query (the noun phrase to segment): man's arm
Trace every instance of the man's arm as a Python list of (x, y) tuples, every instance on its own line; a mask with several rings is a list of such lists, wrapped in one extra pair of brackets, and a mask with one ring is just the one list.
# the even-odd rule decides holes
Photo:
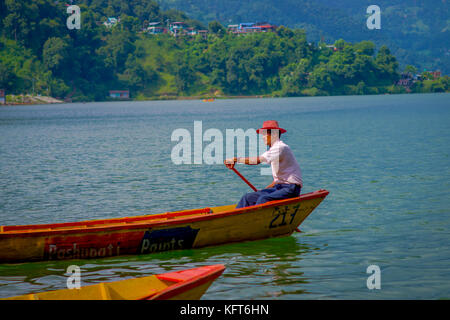
[(259, 156), (257, 157), (239, 157), (236, 162), (239, 163), (250, 165), (257, 165), (261, 163), (262, 162)]
[(235, 163), (239, 163), (251, 165), (257, 165), (261, 163), (262, 162), (260, 157), (236, 157), (232, 158), (226, 159), (225, 160), (224, 162), (227, 167), (232, 168), (234, 167)]
[[(225, 158), (224, 163), (228, 168), (232, 169), (235, 165), (235, 163), (240, 163), (252, 165), (257, 165), (264, 161), (262, 161), (261, 157), (251, 157), (243, 158), (245, 157), (239, 158), (236, 157), (232, 158), (226, 159)], [(275, 181), (274, 180), (271, 184), (266, 187), (267, 188), (265, 189), (274, 187), (275, 183)]]

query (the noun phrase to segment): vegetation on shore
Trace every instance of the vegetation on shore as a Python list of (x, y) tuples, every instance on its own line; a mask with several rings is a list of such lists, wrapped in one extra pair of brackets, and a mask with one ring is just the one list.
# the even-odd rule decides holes
[[(396, 59), (385, 45), (376, 51), (373, 42), (349, 43), (339, 39), (330, 47), (322, 43), (308, 43), (304, 30), (280, 27), (274, 32), (241, 35), (229, 34), (217, 21), (211, 22), (207, 28), (199, 22), (188, 18), (184, 13), (174, 10), (162, 11), (156, 2), (141, 0), (117, 0), (81, 1), (82, 23), (80, 30), (68, 30), (66, 26), (66, 7), (64, 3), (46, 0), (25, 0), (18, 2), (10, 0), (0, 0), (0, 87), (11, 93), (18, 94), (28, 92), (62, 98), (69, 97), (74, 101), (99, 101), (107, 99), (108, 90), (129, 90), (133, 99), (142, 100), (156, 98), (259, 95), (268, 96), (301, 96), (398, 93), (407, 92), (407, 88), (395, 85), (400, 76)], [(151, 21), (168, 21), (184, 21), (193, 27), (209, 29), (209, 35), (205, 38), (199, 35), (192, 37), (174, 37), (170, 34), (152, 35), (140, 32), (145, 24)], [(409, 86), (410, 92), (448, 92), (450, 85), (449, 77), (427, 77)], [(108, 29), (102, 24), (108, 16), (120, 17), (120, 23)]]
[[(306, 30), (308, 41), (318, 42), (322, 40), (330, 44), (341, 38), (353, 43), (365, 40), (373, 41), (378, 49), (383, 45), (388, 46), (391, 52), (396, 58), (402, 71), (407, 65), (413, 65), (421, 71), (428, 70), (440, 70), (445, 74), (450, 74), (450, 26), (449, 22), (450, 8), (448, 1), (438, 0), (419, 1), (415, 0), (265, 0), (252, 1), (231, 0), (157, 0), (163, 9), (176, 8), (185, 12), (192, 18), (197, 19), (206, 24), (210, 21), (217, 20), (223, 24), (234, 24), (242, 22), (267, 21), (277, 25), (283, 25), (292, 28), (302, 28)], [(365, 12), (370, 5), (378, 5), (381, 11), (381, 29), (371, 30), (367, 28), (366, 21), (369, 15)]]

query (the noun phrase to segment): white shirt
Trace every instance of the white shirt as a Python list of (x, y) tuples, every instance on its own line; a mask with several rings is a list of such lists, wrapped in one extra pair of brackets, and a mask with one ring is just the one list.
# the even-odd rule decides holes
[(274, 180), (276, 184), (298, 184), (302, 187), (303, 186), (301, 170), (289, 146), (280, 140), (278, 140), (265, 152), (260, 156), (261, 161), (266, 163), (271, 164), (271, 167)]

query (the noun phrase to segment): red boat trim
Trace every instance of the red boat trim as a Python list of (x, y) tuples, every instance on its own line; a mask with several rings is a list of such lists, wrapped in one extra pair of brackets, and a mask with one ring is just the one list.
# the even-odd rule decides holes
[[(196, 209), (180, 212), (170, 212), (158, 214), (133, 217), (127, 217), (106, 219), (94, 220), (90, 220), (74, 222), (70, 222), (50, 224), (24, 225), (2, 226), (2, 232), (20, 231), (35, 230), (43, 229), (48, 228), (48, 229), (62, 227), (87, 227), (91, 225), (112, 224), (128, 223), (135, 222), (141, 220), (148, 222), (159, 219), (181, 217), (181, 216), (197, 214), (202, 213), (210, 213), (211, 208), (207, 207), (207, 208)], [(48, 230), (51, 231), (60, 231), (58, 230)]]
[[(146, 298), (144, 299), (161, 300), (169, 299), (192, 289), (208, 282), (214, 280), (220, 276), (225, 269), (225, 265), (220, 265), (215, 265), (200, 267), (198, 268), (171, 273), (156, 275), (160, 280), (179, 281), (177, 284), (170, 286), (166, 289), (155, 295)], [(183, 272), (191, 272), (196, 269), (198, 269), (199, 275), (192, 277), (188, 280), (183, 280)], [(208, 271), (203, 271), (206, 269)]]
[[(242, 214), (270, 207), (280, 206), (318, 198), (325, 198), (330, 192), (326, 190), (320, 190), (301, 195), (298, 197), (282, 200), (271, 201), (263, 204), (221, 212), (202, 215), (200, 216), (189, 217), (168, 221), (154, 222), (150, 221), (128, 225), (123, 224), (110, 226), (108, 225), (82, 229), (78, 228), (59, 230), (24, 231), (26, 230), (41, 229), (46, 226), (49, 229), (57, 227), (68, 227), (76, 225), (81, 226), (88, 225), (84, 222), (77, 222), (42, 225), (30, 225), (30, 228), (25, 228), (25, 226), (19, 226), (24, 232), (8, 232), (8, 229), (4, 230), (4, 233), (0, 233), (0, 238), (14, 237), (18, 235), (25, 237), (43, 236), (73, 233), (87, 233), (113, 231), (141, 229), (162, 226), (169, 226), (179, 224), (184, 224), (201, 221), (205, 221), (229, 216)], [(174, 213), (181, 217), (184, 215), (192, 215), (194, 211), (210, 212), (208, 207), (201, 209), (196, 209), (186, 212)], [(106, 220), (89, 220), (90, 225), (100, 224)], [(158, 218), (166, 218), (166, 214), (155, 214), (155, 220)], [(17, 227), (15, 226), (4, 226), (3, 228)], [(149, 221), (153, 218), (149, 215)], [(128, 219), (126, 218), (116, 218), (119, 219)]]

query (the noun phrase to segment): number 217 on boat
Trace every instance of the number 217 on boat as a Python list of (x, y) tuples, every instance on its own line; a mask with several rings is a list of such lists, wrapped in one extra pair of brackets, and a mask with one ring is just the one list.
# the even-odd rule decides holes
[(287, 206), (281, 207), (275, 207), (273, 211), (272, 216), (273, 217), (269, 225), (269, 228), (274, 228), (284, 226), (292, 223), (300, 207), (300, 203), (295, 206), (291, 207)]

